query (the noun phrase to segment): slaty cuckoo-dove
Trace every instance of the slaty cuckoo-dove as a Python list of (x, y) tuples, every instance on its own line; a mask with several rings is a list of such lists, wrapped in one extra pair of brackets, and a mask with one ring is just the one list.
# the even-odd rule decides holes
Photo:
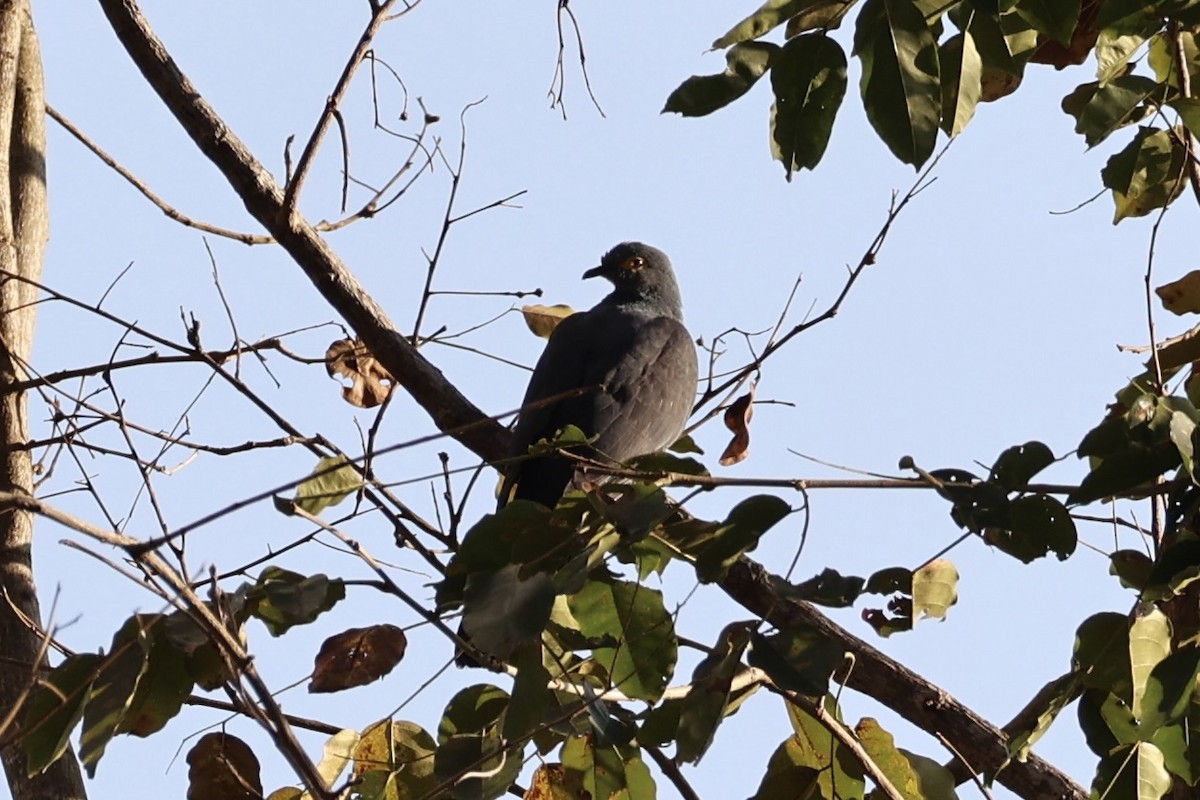
[[(555, 328), (532, 374), (514, 432), (510, 455), (515, 459), (501, 494), (501, 505), (510, 497), (533, 500), (552, 508), (576, 478), (576, 463), (559, 455), (522, 458), (536, 441), (553, 437), (563, 426), (574, 425), (592, 440), (590, 447), (571, 451), (604, 462), (618, 463), (665, 448), (681, 435), (694, 402), (698, 370), (695, 345), (683, 323), (680, 293), (669, 258), (661, 250), (639, 242), (624, 242), (605, 253), (600, 265), (585, 272), (583, 278), (604, 277), (613, 283), (614, 290), (592, 309), (569, 316)], [(542, 401), (575, 390), (585, 390), (578, 394), (538, 405)]]

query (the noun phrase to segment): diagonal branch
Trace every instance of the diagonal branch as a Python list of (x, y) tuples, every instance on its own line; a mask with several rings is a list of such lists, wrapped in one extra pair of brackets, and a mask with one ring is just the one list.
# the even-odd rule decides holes
[(441, 430), (455, 430), (454, 437), (474, 452), (498, 456), (506, 452), (508, 433), (466, 398), (437, 368), (424, 359), (401, 333), (315, 229), (295, 208), (288, 209), (277, 181), (209, 105), (175, 63), (151, 29), (135, 0), (98, 0), (119, 39), (143, 75), (200, 150), (216, 165), (250, 212), (298, 264), (323, 297), (345, 319), (381, 363), (412, 396)]
[[(777, 627), (783, 629), (799, 626), (812, 627), (855, 656), (855, 668), (844, 677), (846, 685), (874, 698), (929, 734), (944, 737), (977, 769), (992, 773), (1008, 758), (1005, 734), (941, 689), (835, 624), (809, 604), (784, 597), (786, 583), (758, 564), (744, 557), (718, 583), (734, 600)], [(996, 775), (996, 780), (1024, 798), (1062, 798), (1066, 800), (1085, 800), (1087, 792), (1061, 771), (1033, 754), (1024, 762), (1014, 761)]]

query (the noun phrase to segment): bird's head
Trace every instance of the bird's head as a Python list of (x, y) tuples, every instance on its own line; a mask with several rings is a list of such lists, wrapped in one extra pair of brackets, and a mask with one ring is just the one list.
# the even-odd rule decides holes
[(603, 256), (600, 265), (585, 272), (582, 278), (605, 277), (617, 288), (609, 298), (618, 302), (646, 302), (675, 317), (681, 317), (681, 303), (680, 294), (669, 258), (663, 251), (640, 242), (624, 242), (614, 247)]

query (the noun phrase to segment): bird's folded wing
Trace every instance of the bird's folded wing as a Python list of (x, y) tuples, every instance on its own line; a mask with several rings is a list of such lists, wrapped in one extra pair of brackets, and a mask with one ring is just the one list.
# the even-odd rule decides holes
[(682, 323), (671, 317), (655, 317), (637, 326), (630, 346), (603, 378), (604, 390), (593, 397), (595, 448), (600, 455), (619, 461), (659, 450), (671, 444), (682, 432), (694, 401), (698, 370), (695, 346)]

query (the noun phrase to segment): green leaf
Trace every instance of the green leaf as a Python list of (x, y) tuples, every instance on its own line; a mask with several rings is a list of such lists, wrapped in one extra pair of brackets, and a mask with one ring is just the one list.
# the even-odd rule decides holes
[(139, 615), (147, 640), (146, 664), (126, 713), (117, 729), (117, 733), (128, 733), (141, 737), (146, 737), (160, 730), (172, 719), (179, 714), (195, 683), (189, 672), (185, 652), (176, 646), (168, 634), (165, 615)]
[[(811, 797), (862, 797), (864, 785), (862, 765), (847, 749), (836, 743), (827, 729), (814, 717), (796, 704), (788, 703), (787, 712), (794, 731), (794, 736), (780, 745), (770, 759), (767, 773), (756, 797), (760, 800), (778, 800), (782, 798)], [(835, 701), (827, 696), (821, 701), (825, 711), (840, 722), (841, 716)], [(798, 783), (794, 791), (788, 793), (785, 778), (795, 777)], [(800, 787), (815, 784), (820, 793), (806, 794)], [(775, 793), (764, 792), (764, 788), (773, 789)], [(810, 779), (810, 771), (816, 772)]]
[(550, 576), (536, 572), (523, 579), (518, 565), (510, 565), (496, 571), (474, 573), (468, 577), (464, 598), (463, 630), (474, 645), (484, 652), (506, 661), (522, 643), (536, 639), (546, 626), (557, 593)]
[(1009, 507), (1008, 531), (988, 530), (987, 540), (1004, 552), (1028, 563), (1053, 551), (1059, 560), (1066, 560), (1074, 551), (1077, 544), (1077, 532), (1070, 514), (1060, 501), (1047, 495), (1039, 494), (1020, 497), (1012, 501)]
[(1193, 136), (1200, 135), (1200, 98), (1186, 98), (1178, 97), (1168, 101), (1168, 105), (1178, 113), (1183, 123)]
[(1092, 786), (1093, 797), (1128, 798), (1132, 800), (1157, 800), (1170, 791), (1172, 781), (1165, 767), (1162, 753), (1155, 745), (1145, 742), (1140, 742), (1116, 751), (1101, 759)]
[[(1128, 744), (1142, 740), (1141, 731), (1137, 722), (1134, 718), (1130, 706), (1122, 699), (1111, 693), (1106, 693), (1100, 708), (1100, 715), (1118, 744)], [(1105, 752), (1111, 752), (1112, 748)]]
[(699, 455), (703, 455), (704, 451), (695, 441), (693, 437), (689, 434), (683, 434), (675, 442), (668, 446), (668, 450), (674, 453), (686, 454), (691, 453)]
[(847, 61), (841, 46), (834, 40), (822, 34), (813, 33), (799, 36), (789, 41), (772, 69), (771, 78), (775, 99), (772, 117), (771, 142), (774, 157), (783, 163), (789, 181), (796, 169), (814, 169), (825, 152), (837, 112), (843, 100), (847, 84)]
[(904, 567), (892, 567), (878, 570), (869, 577), (867, 581), (865, 591), (874, 594), (886, 595), (898, 592), (911, 595), (912, 591), (912, 570)]
[(911, 752), (903, 748), (898, 748), (899, 753), (904, 756), (917, 779), (920, 800), (960, 800), (956, 790), (956, 777), (936, 760)]
[(1081, 0), (1018, 0), (1012, 8), (1037, 31), (1064, 44), (1069, 43), (1079, 18), (1081, 7)]
[(1135, 550), (1124, 549), (1113, 552), (1110, 556), (1110, 573), (1118, 577), (1122, 586), (1140, 591), (1149, 585), (1154, 563), (1145, 553)]
[(665, 700), (660, 704), (643, 713), (643, 721), (637, 732), (637, 738), (640, 744), (662, 746), (672, 743), (676, 739), (683, 704), (681, 697), (672, 697)]
[[(455, 800), (492, 800), (504, 795), (520, 774), (523, 759), (521, 746), (507, 747), (498, 731), (493, 730), (484, 735), (455, 735), (440, 744), (433, 756), (435, 777), (441, 782), (457, 779), (448, 795)], [(458, 777), (468, 772), (477, 777)]]
[(737, 43), (755, 39), (769, 32), (789, 19), (812, 6), (821, 4), (822, 0), (767, 0), (759, 9), (739, 22), (722, 36), (713, 42), (712, 49), (723, 49)]
[(1170, 654), (1154, 665), (1146, 682), (1141, 705), (1144, 717), (1140, 718), (1143, 728), (1151, 730), (1179, 721), (1189, 709), (1195, 691), (1197, 678), (1200, 674), (1200, 647), (1192, 644)]
[(1181, 464), (1178, 449), (1171, 443), (1169, 428), (1172, 409), (1152, 394), (1131, 392), (1121, 400), (1127, 409), (1124, 414), (1112, 414), (1084, 437), (1077, 449), (1078, 455), (1092, 459), (1093, 469), (1067, 498), (1069, 504), (1092, 502), (1098, 499), (1131, 491)]
[(1028, 25), (1015, 14), (1011, 13), (1000, 16), (993, 11), (989, 13), (976, 9), (970, 16), (967, 28), (975, 42), (982, 63), (980, 101), (992, 102), (1010, 94), (1016, 90), (1022, 81), (1025, 65), (1036, 43), (1037, 33), (1031, 29), (1022, 34), (1015, 34), (1009, 31), (1013, 19), (1023, 27)]
[(592, 735), (569, 738), (562, 748), (562, 762), (568, 773), (572, 773), (583, 789), (579, 797), (608, 798), (612, 800), (655, 800), (655, 787), (652, 776), (636, 748), (621, 748), (596, 743)]
[(321, 458), (311, 474), (313, 476), (297, 486), (294, 505), (315, 516), (326, 508), (336, 505), (364, 486), (361, 474), (353, 467), (344, 455)]
[[(1089, 689), (1081, 693), (1077, 709), (1079, 725), (1089, 749), (1097, 756), (1104, 756), (1120, 745), (1136, 740), (1136, 724), (1128, 710), (1114, 695), (1101, 690)], [(1105, 718), (1103, 706), (1110, 703), (1116, 704), (1119, 709), (1123, 709), (1127, 718), (1127, 729), (1135, 731), (1133, 738), (1126, 741), (1119, 737)]]
[(778, 687), (808, 696), (823, 696), (828, 690), (830, 676), (843, 661), (843, 649), (819, 631), (807, 626), (798, 626), (769, 635), (754, 632), (748, 659), (750, 665), (763, 670)]
[[(1180, 71), (1177, 64), (1175, 42), (1169, 33), (1160, 32), (1151, 37), (1147, 60), (1155, 75), (1156, 80), (1175, 89), (1180, 89)], [(1179, 33), (1183, 46), (1183, 61), (1187, 65), (1193, 84), (1200, 75), (1200, 51), (1193, 32), (1183, 28)]]
[(1129, 645), (1132, 687), (1132, 710), (1135, 718), (1141, 722), (1145, 722), (1153, 711), (1157, 711), (1156, 702), (1163, 699), (1161, 693), (1156, 697), (1147, 694), (1149, 678), (1153, 669), (1171, 653), (1171, 624), (1165, 614), (1152, 605), (1144, 605), (1138, 609), (1130, 626)]
[(1024, 762), (1032, 747), (1046, 732), (1063, 709), (1078, 697), (1083, 687), (1083, 680), (1080, 672), (1072, 671), (1050, 681), (1044, 685), (1013, 722), (1005, 726), (1008, 737), (1006, 745), (1010, 757)]
[(988, 480), (998, 484), (1008, 491), (1024, 491), (1032, 478), (1054, 462), (1054, 456), (1049, 447), (1039, 441), (1031, 441), (1021, 445), (1015, 445), (1003, 451), (992, 466)]
[(317, 617), (345, 598), (345, 583), (339, 578), (332, 579), (322, 574), (306, 576), (271, 565), (262, 572), (257, 583), (247, 593), (247, 605), (250, 615), (263, 621), (271, 636), (279, 636), (294, 626), (313, 622)]
[(1189, 785), (1194, 787), (1200, 779), (1200, 727), (1196, 724), (1200, 715), (1200, 707), (1192, 703), (1185, 718), (1176, 724), (1160, 727), (1151, 738), (1152, 743), (1162, 751), (1166, 768)]
[(689, 77), (670, 94), (663, 108), (663, 113), (672, 112), (687, 116), (702, 116), (710, 114), (744, 95), (770, 67), (780, 50), (778, 45), (765, 42), (744, 42), (733, 46), (726, 54), (727, 65), (725, 70), (718, 74)]
[(949, 608), (957, 602), (957, 585), (959, 576), (952, 562), (946, 559), (936, 559), (923, 565), (912, 573), (912, 619), (914, 623), (922, 619), (929, 618), (944, 619)]
[(568, 598), (568, 607), (578, 621), (583, 634), (591, 639), (610, 639), (617, 644), (594, 647), (593, 656), (607, 671), (614, 686), (629, 697), (654, 702), (661, 696), (674, 670), (678, 646), (671, 617), (664, 607), (661, 593), (633, 582), (590, 580), (581, 591)]
[(732, 623), (723, 630), (715, 647), (700, 663), (694, 672), (691, 689), (683, 699), (677, 732), (675, 757), (677, 762), (698, 763), (713, 741), (717, 728), (729, 711), (732, 681), (742, 669), (741, 657), (750, 641), (750, 633), (745, 623)]
[(922, 790), (920, 778), (910, 762), (901, 751), (896, 748), (892, 735), (881, 727), (875, 719), (865, 717), (855, 727), (855, 731), (866, 753), (906, 800), (926, 800), (927, 796)]
[(22, 727), (26, 732), (19, 738), (26, 755), (27, 775), (32, 776), (40, 773), (64, 753), (69, 744), (71, 733), (82, 718), (86, 704), (103, 657), (93, 653), (80, 653), (68, 657), (57, 667), (47, 674), (32, 693), (25, 707)]
[(795, 586), (796, 594), (803, 600), (823, 606), (839, 608), (850, 607), (864, 591), (865, 580), (858, 576), (844, 576), (827, 566), (821, 573)]
[(1132, 697), (1129, 636), (1129, 622), (1125, 615), (1112, 612), (1100, 612), (1086, 619), (1077, 629), (1073, 657), (1073, 668), (1081, 674), (1085, 687), (1107, 691), (1112, 693), (1128, 703), (1132, 703)]
[(326, 740), (322, 750), (322, 757), (316, 766), (318, 773), (324, 781), (326, 786), (332, 787), (353, 758), (354, 749), (359, 741), (359, 733), (353, 729), (343, 729)]
[(973, 117), (977, 106), (981, 99), (983, 63), (971, 32), (963, 32), (955, 35), (939, 46), (941, 93), (941, 129), (952, 138), (962, 132)]
[(1152, 30), (1147, 30), (1127, 32), (1120, 29), (1109, 28), (1100, 31), (1095, 47), (1097, 66), (1096, 76), (1101, 86), (1124, 73), (1133, 54), (1144, 44)]
[(791, 506), (783, 499), (772, 495), (756, 495), (741, 501), (732, 509), (724, 521), (702, 548), (694, 552), (696, 556), (696, 571), (702, 582), (711, 582), (717, 579), (744, 554), (756, 548), (759, 538), (791, 512)]
[(1151, 127), (1142, 127), (1127, 147), (1110, 158), (1101, 172), (1103, 186), (1112, 190), (1115, 207), (1114, 224), (1126, 218), (1145, 216), (1170, 204), (1182, 191), (1187, 182), (1183, 172), (1186, 155), (1167, 131)]
[(84, 709), (83, 724), (80, 740), (80, 757), (90, 778), (94, 777), (97, 765), (107, 746), (122, 724), (131, 705), (138, 682), (147, 668), (150, 638), (145, 629), (146, 621), (137, 614), (127, 619), (114, 636), (109, 654), (104, 658), (94, 682), (91, 695)]
[(1072, 91), (1062, 102), (1062, 110), (1076, 119), (1075, 131), (1083, 135), (1090, 149), (1104, 140), (1117, 129), (1136, 122), (1148, 113), (1146, 102), (1148, 98), (1161, 93), (1162, 86), (1148, 77), (1129, 74), (1114, 78), (1102, 86), (1099, 82), (1084, 84)]
[(936, 140), (941, 110), (941, 90), (936, 42), (922, 14), (910, 0), (867, 0), (858, 17), (854, 40), (854, 51), (862, 63), (861, 91), (868, 118), (876, 132), (899, 160), (920, 169), (932, 154)]
[(438, 744), (443, 744), (454, 736), (478, 734), (494, 729), (510, 702), (510, 696), (502, 689), (490, 684), (476, 684), (462, 689), (451, 698), (444, 711), (438, 727), (437, 738)]
[(628, 462), (630, 468), (644, 472), (659, 473), (671, 473), (698, 476), (708, 476), (710, 473), (703, 463), (693, 458), (676, 455), (666, 451), (661, 451), (656, 453), (640, 456)]
[(513, 740), (532, 733), (547, 723), (550, 710), (557, 705), (556, 695), (549, 687), (552, 676), (543, 663), (543, 648), (540, 642), (529, 642), (518, 650), (511, 663), (516, 669), (511, 700), (507, 706), (502, 730), (505, 740)]

